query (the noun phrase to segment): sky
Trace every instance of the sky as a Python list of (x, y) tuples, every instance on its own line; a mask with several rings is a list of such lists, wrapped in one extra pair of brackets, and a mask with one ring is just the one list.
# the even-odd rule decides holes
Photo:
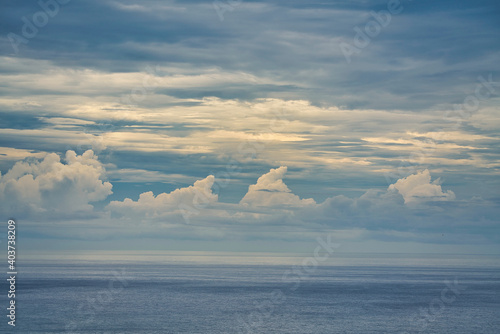
[(500, 116), (500, 4), (496, 1), (359, 0), (345, 1), (256, 1), (236, 0), (204, 1), (44, 0), (40, 2), (4, 0), (0, 14), (0, 208), (1, 220), (16, 219), (23, 248), (31, 250), (163, 250), (305, 252), (313, 249), (318, 237), (330, 237), (346, 252), (415, 252), (500, 254)]

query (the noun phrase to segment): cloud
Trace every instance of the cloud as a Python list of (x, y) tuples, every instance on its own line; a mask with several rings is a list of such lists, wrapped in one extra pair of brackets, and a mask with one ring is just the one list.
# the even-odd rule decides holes
[[(304, 97), (349, 106), (375, 106), (379, 108), (424, 109), (434, 104), (463, 98), (463, 87), (478, 73), (488, 70), (497, 70), (498, 46), (497, 40), (498, 30), (496, 11), (492, 11), (493, 1), (474, 3), (461, 0), (434, 6), (412, 3), (399, 15), (355, 57), (353, 66), (347, 66), (339, 47), (341, 41), (353, 43), (355, 26), (362, 27), (369, 21), (370, 10), (380, 11), (381, 2), (348, 2), (332, 4), (285, 2), (276, 3), (253, 2), (225, 14), (227, 20), (221, 25), (211, 4), (206, 2), (175, 2), (161, 5), (153, 1), (143, 1), (140, 5), (113, 1), (88, 1), (64, 7), (64, 20), (51, 20), (51, 30), (40, 43), (37, 39), (19, 47), (24, 59), (50, 59), (56, 65), (70, 65), (76, 68), (102, 69), (106, 72), (126, 72), (140, 68), (146, 63), (160, 63), (188, 67), (196, 71), (208, 64), (229, 71), (244, 70), (255, 76), (271, 72), (275, 79), (292, 82), (287, 91), (270, 90), (265, 84), (258, 88), (248, 87), (232, 90), (232, 98), (239, 98), (248, 92), (260, 96), (274, 95)], [(33, 13), (39, 9), (38, 4), (13, 2), (5, 7), (0, 16), (5, 30), (20, 34), (22, 13)], [(5, 62), (8, 72), (37, 71), (31, 68), (12, 66), (11, 62)], [(13, 51), (10, 41), (4, 36), (0, 38), (0, 44), (8, 55)], [(404, 37), (414, 41), (400, 48), (400, 42)], [(429, 18), (426, 27), (421, 26), (421, 16)], [(446, 31), (445, 39), (431, 32)], [(228, 94), (227, 90), (217, 89), (217, 94)], [(99, 31), (117, 32), (106, 34), (96, 35)], [(69, 80), (70, 87), (79, 83)], [(94, 15), (97, 10), (103, 15)], [(39, 80), (30, 80), (31, 85)]]
[[(300, 2), (249, 2), (226, 13), (223, 25), (210, 1), (172, 1), (160, 4), (155, 1), (91, 0), (72, 3), (26, 44), (20, 43), (18, 56), (12, 56), (13, 48), (5, 33), (0, 39), (0, 76), (3, 83), (0, 88), (0, 169), (4, 174), (11, 168), (10, 179), (1, 178), (0, 212), (27, 215), (42, 220), (78, 213), (99, 216), (112, 232), (131, 218), (145, 222), (184, 223), (178, 205), (192, 206), (197, 213), (190, 217), (221, 232), (245, 228), (249, 231), (285, 226), (309, 230), (318, 227), (336, 229), (354, 226), (374, 230), (439, 228), (460, 224), (468, 231), (493, 236), (491, 225), (481, 231), (477, 225), (498, 221), (500, 149), (497, 82), (479, 90), (484, 98), (472, 112), (466, 102), (476, 94), (479, 76), (499, 81), (498, 11), (493, 10), (497, 1), (412, 2), (398, 15), (347, 65), (338, 43), (353, 43), (356, 27), (364, 28), (372, 10), (378, 12), (388, 1)], [(22, 17), (41, 10), (37, 2), (9, 1), (3, 3), (0, 20), (5, 31), (22, 35)], [(81, 155), (88, 147), (114, 165), (111, 175), (96, 159), (69, 158), (58, 160), (48, 152), (62, 153), (71, 148)], [(240, 171), (224, 189), (204, 177), (209, 174), (220, 175), (222, 167), (232, 160), (238, 161)], [(110, 192), (105, 176), (116, 182), (111, 204), (89, 205)], [(432, 181), (430, 175), (446, 177), (446, 187)], [(286, 166), (293, 167), (293, 179), (285, 184)], [(242, 158), (242, 145), (252, 151), (252, 158)], [(82, 219), (82, 224), (90, 230), (95, 220)], [(186, 188), (167, 193), (174, 183)], [(41, 165), (49, 165), (52, 171), (39, 171)], [(122, 218), (106, 220), (109, 212)], [(464, 109), (458, 118), (456, 107)], [(197, 193), (200, 205), (193, 204)], [(466, 200), (475, 195), (480, 201)]]
[[(319, 204), (312, 198), (304, 199), (292, 192), (283, 180), (287, 172), (287, 167), (283, 166), (271, 170), (259, 177), (256, 183), (249, 186), (248, 190), (239, 203), (220, 202), (217, 195), (212, 192), (212, 187), (217, 186), (217, 180), (211, 175), (195, 182), (192, 186), (178, 189), (169, 193), (162, 193), (156, 196), (151, 191), (142, 193), (137, 201), (127, 198), (122, 201), (113, 201), (105, 208), (117, 216), (147, 223), (162, 223), (170, 226), (196, 223), (193, 225), (217, 228), (228, 233), (237, 233), (251, 226), (259, 225), (262, 230), (272, 229), (278, 226), (287, 226), (307, 230), (321, 228), (345, 229), (349, 227), (373, 230), (383, 229), (404, 231), (410, 228), (425, 228), (428, 224), (421, 216), (433, 215), (442, 217), (453, 215), (453, 212), (444, 212), (436, 203), (454, 200), (454, 194), (450, 191), (445, 193), (435, 181), (431, 184), (429, 171), (424, 171), (401, 179), (385, 190), (367, 189), (361, 196), (352, 198), (342, 195), (329, 197)], [(415, 203), (422, 204), (415, 207)]]
[(169, 183), (173, 183), (173, 179), (178, 183), (180, 179), (183, 183), (187, 183), (192, 181), (194, 177), (189, 177), (182, 174), (164, 174), (160, 172), (141, 169), (136, 169), (120, 168), (122, 169), (110, 170), (108, 168), (107, 173), (108, 177), (114, 182), (119, 182), (146, 183), (156, 182)]
[(481, 224), (488, 228), (493, 227), (498, 213), (495, 205), (476, 198), (473, 202), (454, 201), (454, 192), (442, 190), (437, 180), (432, 182), (430, 172), (425, 170), (401, 179), (384, 190), (368, 188), (362, 195), (355, 197), (340, 195), (329, 197), (319, 204), (312, 198), (305, 199), (293, 193), (283, 180), (288, 170), (285, 166), (272, 169), (258, 178), (238, 203), (221, 202), (212, 189), (217, 187), (217, 179), (212, 175), (196, 181), (192, 185), (156, 195), (151, 191), (142, 192), (136, 201), (126, 197), (123, 201), (114, 200), (102, 209), (93, 207), (90, 203), (103, 200), (111, 193), (111, 183), (103, 181), (107, 171), (91, 150), (80, 155), (68, 150), (63, 160), (56, 154), (48, 154), (42, 159), (32, 159), (16, 163), (6, 174), (0, 176), (0, 200), (2, 212), (38, 221), (59, 220), (63, 226), (63, 220), (72, 225), (72, 230), (58, 230), (58, 235), (68, 235), (80, 229), (78, 237), (89, 238), (96, 236), (95, 227), (99, 226), (99, 237), (137, 234), (144, 233), (148, 235), (211, 240), (256, 238), (299, 238), (323, 230), (353, 233), (353, 238), (359, 240), (375, 239), (380, 240), (434, 240), (436, 227), (440, 230), (468, 226), (481, 211), (482, 219)]
[(439, 184), (439, 178), (431, 183), (431, 176), (429, 170), (426, 169), (410, 176), (400, 179), (395, 183), (389, 186), (388, 190), (396, 190), (402, 195), (406, 204), (410, 204), (419, 203), (427, 201), (447, 201), (455, 199), (455, 194), (450, 190), (444, 192)]
[(247, 193), (239, 203), (243, 205), (269, 207), (299, 207), (317, 204), (313, 199), (301, 199), (296, 195), (292, 193), (282, 179), (287, 171), (287, 167), (282, 166), (275, 169), (271, 169), (268, 173), (261, 176), (254, 185), (250, 185)]
[(13, 161), (17, 161), (30, 157), (42, 158), (48, 153), (42, 152), (34, 152), (34, 150), (19, 149), (8, 147), (0, 147), (0, 161), (2, 160)]
[(110, 211), (120, 215), (135, 216), (139, 215), (148, 218), (152, 218), (162, 216), (176, 211), (180, 211), (184, 206), (192, 206), (195, 208), (199, 208), (216, 203), (218, 199), (218, 195), (213, 193), (211, 189), (215, 180), (214, 176), (210, 175), (204, 179), (196, 181), (192, 186), (177, 189), (169, 193), (161, 193), (155, 196), (152, 191), (141, 193), (137, 201), (127, 198), (123, 201), (111, 201), (107, 207)]
[(393, 215), (406, 215), (410, 217), (415, 203), (424, 204), (430, 202), (452, 201), (456, 197), (451, 190), (443, 191), (438, 180), (431, 182), (430, 172), (425, 170), (398, 180), (384, 191), (369, 188), (361, 197), (351, 198), (341, 195), (330, 197), (318, 204), (313, 198), (304, 199), (293, 193), (283, 180), (287, 172), (286, 165), (273, 169), (259, 177), (255, 184), (250, 185), (239, 203), (222, 203), (212, 189), (217, 179), (212, 175), (196, 181), (190, 186), (177, 189), (169, 193), (161, 193), (155, 196), (152, 191), (142, 192), (136, 201), (126, 197), (123, 201), (112, 201), (102, 210), (95, 210), (90, 203), (103, 200), (113, 192), (111, 183), (103, 181), (106, 171), (103, 165), (93, 151), (89, 150), (79, 156), (73, 151), (67, 151), (63, 163), (56, 153), (46, 154), (42, 160), (32, 159), (18, 162), (4, 175), (0, 175), (0, 197), (4, 211), (12, 214), (31, 215), (37, 214), (41, 219), (74, 214), (85, 214), (90, 216), (105, 215), (109, 212), (116, 216), (147, 221), (161, 221), (174, 224), (186, 223), (185, 211), (194, 216), (195, 220), (202, 220), (211, 224), (230, 223), (242, 226), (249, 223), (282, 223), (286, 222), (304, 226), (311, 223), (340, 227), (350, 224), (361, 226), (373, 226), (382, 221), (390, 222)]
[(84, 213), (93, 214), (93, 206), (89, 203), (103, 200), (113, 192), (111, 183), (103, 181), (106, 170), (93, 151), (89, 150), (79, 156), (73, 151), (67, 151), (63, 163), (56, 153), (47, 154), (42, 160), (29, 160), (18, 162), (4, 175), (0, 175), (0, 206), (5, 213), (18, 216), (41, 215), (37, 218), (44, 219), (51, 217), (59, 217)]

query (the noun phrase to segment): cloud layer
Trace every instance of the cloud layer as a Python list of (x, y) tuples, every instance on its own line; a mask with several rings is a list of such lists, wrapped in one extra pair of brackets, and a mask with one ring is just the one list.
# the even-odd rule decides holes
[(41, 9), (38, 2), (6, 1), (1, 10), (0, 63), (0, 210), (7, 217), (25, 217), (41, 235), (50, 235), (48, 224), (73, 225), (75, 230), (58, 229), (62, 235), (135, 235), (138, 222), (151, 235), (172, 238), (223, 238), (227, 235), (269, 240), (287, 236), (290, 240), (322, 230), (345, 231), (346, 237), (392, 239), (443, 241), (443, 230), (454, 229), (456, 245), (467, 240), (478, 245), (498, 235), (500, 174), (499, 61), (500, 50), (497, 0), (401, 1), (402, 11), (396, 14), (354, 54), (348, 64), (340, 46), (343, 42), (354, 45), (357, 34), (375, 19), (372, 13), (387, 9), (388, 1), (301, 2), (293, 1), (243, 1), (234, 10), (225, 12), (222, 20), (210, 1), (166, 1), (92, 0), (66, 3), (37, 33), (15, 47), (8, 36), (23, 35), (23, 24)]
[[(106, 181), (106, 168), (91, 150), (79, 156), (73, 151), (67, 151), (63, 161), (57, 154), (48, 154), (42, 159), (29, 158), (14, 165), (0, 180), (0, 197), (3, 211), (13, 213), (24, 220), (38, 222), (30, 228), (41, 233), (46, 223), (56, 224), (57, 228), (55, 233), (66, 238), (94, 238), (94, 228), (99, 227), (99, 238), (128, 237), (135, 235), (153, 235), (167, 238), (200, 238), (205, 240), (224, 239), (270, 238), (303, 239), (309, 232), (322, 231), (332, 231), (346, 240), (355, 241), (369, 240), (437, 242), (436, 236), (443, 232), (454, 234), (452, 243), (458, 243), (464, 238), (487, 244), (495, 242), (495, 236), (482, 234), (481, 230), (494, 228), (498, 209), (492, 203), (479, 199), (457, 200), (451, 190), (443, 189), (438, 179), (432, 181), (429, 170), (423, 170), (398, 180), (385, 189), (367, 189), (358, 197), (339, 195), (330, 196), (320, 202), (311, 198), (305, 199), (293, 193), (284, 181), (288, 168), (283, 166), (269, 170), (250, 185), (239, 203), (222, 202), (213, 189), (228, 183), (211, 175), (196, 181), (191, 185), (155, 195), (152, 191), (145, 191), (138, 195), (138, 199), (108, 200), (112, 187), (111, 183)], [(483, 220), (479, 223), (470, 219), (481, 216)], [(469, 232), (473, 227), (480, 232)], [(72, 228), (65, 227), (70, 220)], [(101, 203), (96, 207), (90, 203)]]

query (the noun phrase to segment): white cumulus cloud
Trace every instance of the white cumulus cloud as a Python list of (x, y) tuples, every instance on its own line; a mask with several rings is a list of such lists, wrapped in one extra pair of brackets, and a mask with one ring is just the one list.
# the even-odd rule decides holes
[(269, 207), (300, 207), (317, 204), (313, 199), (300, 199), (300, 197), (292, 193), (291, 191), (283, 181), (283, 177), (287, 171), (287, 167), (283, 166), (275, 169), (271, 169), (268, 173), (261, 176), (254, 185), (250, 185), (247, 193), (239, 203), (243, 205)]
[(402, 195), (406, 204), (423, 202), (428, 201), (446, 201), (455, 199), (455, 194), (450, 190), (444, 192), (442, 189), (438, 179), (432, 182), (430, 173), (427, 169), (411, 175), (407, 177), (400, 179), (395, 183), (389, 186), (388, 191), (395, 190)]
[(214, 183), (215, 179), (213, 175), (209, 175), (204, 179), (196, 181), (192, 186), (177, 189), (169, 193), (161, 193), (156, 196), (151, 191), (142, 193), (137, 201), (127, 198), (123, 201), (113, 201), (109, 203), (108, 208), (110, 211), (124, 215), (132, 215), (139, 214), (148, 217), (157, 217), (181, 209), (185, 206), (190, 206), (196, 209), (205, 207), (209, 204), (217, 203), (218, 195), (213, 193), (211, 188)]
[(4, 175), (0, 175), (0, 206), (3, 212), (14, 215), (46, 214), (51, 217), (82, 212), (92, 213), (94, 207), (88, 203), (102, 200), (112, 193), (112, 184), (103, 180), (106, 170), (93, 151), (89, 150), (79, 156), (73, 151), (67, 151), (63, 162), (56, 153), (47, 154), (42, 160), (29, 160), (18, 162)]

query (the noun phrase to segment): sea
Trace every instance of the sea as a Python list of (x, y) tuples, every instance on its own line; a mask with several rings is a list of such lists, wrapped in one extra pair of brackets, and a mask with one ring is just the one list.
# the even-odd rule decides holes
[(15, 291), (15, 327), (8, 324), (8, 297), (9, 284), (4, 278), (0, 285), (3, 314), (0, 332), (11, 333), (170, 333), (202, 334), (239, 333), (437, 333), (500, 333), (500, 258), (490, 255), (340, 254), (321, 262), (306, 254), (229, 253), (219, 252), (96, 252), (55, 254), (34, 254), (18, 261)]

